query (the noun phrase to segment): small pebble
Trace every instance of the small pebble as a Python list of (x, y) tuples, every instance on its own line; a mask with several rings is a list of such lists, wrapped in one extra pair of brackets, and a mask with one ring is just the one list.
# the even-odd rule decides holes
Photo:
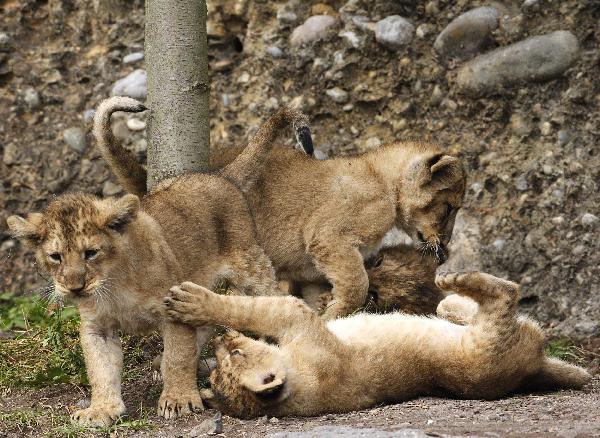
[(564, 224), (565, 221), (563, 216), (556, 216), (551, 219), (551, 221), (554, 225), (559, 226), (563, 224)]
[(95, 114), (95, 110), (93, 109), (88, 109), (83, 112), (83, 119), (85, 123), (91, 123)]
[(123, 57), (122, 63), (126, 64), (134, 63), (144, 59), (144, 52), (134, 52)]
[(293, 12), (282, 8), (277, 13), (277, 19), (280, 23), (285, 24), (290, 24), (295, 23), (298, 19), (297, 15)]
[(31, 88), (27, 88), (24, 92), (23, 98), (24, 100), (30, 108), (37, 108), (40, 104), (40, 99), (39, 94), (35, 89)]
[(581, 220), (582, 225), (592, 227), (590, 226), (595, 226), (600, 220), (596, 215), (590, 213), (586, 213), (582, 215)]
[(0, 32), (0, 50), (6, 50), (9, 48), (10, 42), (10, 38), (7, 33), (3, 32)]
[(393, 50), (398, 50), (404, 46), (408, 45), (412, 40), (415, 30), (415, 29), (411, 22), (401, 16), (393, 15), (385, 18), (377, 22), (376, 25), (375, 35), (377, 42)]
[(111, 93), (112, 96), (127, 96), (141, 100), (145, 100), (147, 95), (147, 78), (146, 71), (141, 69), (137, 69), (125, 77), (115, 82), (112, 88)]
[(571, 135), (569, 131), (565, 130), (559, 130), (557, 134), (558, 145), (563, 146), (567, 144), (568, 144), (571, 139)]
[(63, 139), (71, 148), (80, 153), (84, 151), (86, 147), (85, 135), (82, 129), (75, 127), (74, 127), (63, 130)]
[(346, 103), (349, 99), (349, 93), (342, 89), (338, 87), (335, 87), (330, 89), (326, 90), (325, 94), (331, 98), (331, 99), (337, 103)]
[(266, 51), (271, 57), (276, 58), (280, 58), (283, 56), (283, 52), (279, 47), (273, 46), (271, 46), (267, 48)]
[(506, 244), (506, 240), (504, 239), (497, 239), (492, 244), (497, 251), (502, 251), (504, 248)]
[(580, 244), (581, 245), (574, 246), (576, 247), (572, 250), (572, 254), (575, 256), (578, 256), (583, 254), (585, 251), (585, 246)]
[(526, 191), (528, 188), (528, 184), (525, 176), (524, 175), (520, 175), (516, 180), (516, 186), (517, 190), (522, 191)]
[(544, 122), (540, 124), (540, 131), (543, 136), (549, 136), (552, 132), (552, 126), (550, 122)]
[(338, 26), (339, 23), (337, 18), (327, 15), (316, 15), (310, 17), (301, 25), (294, 29), (290, 37), (290, 44), (293, 46), (299, 46), (315, 42), (324, 38), (330, 30)]

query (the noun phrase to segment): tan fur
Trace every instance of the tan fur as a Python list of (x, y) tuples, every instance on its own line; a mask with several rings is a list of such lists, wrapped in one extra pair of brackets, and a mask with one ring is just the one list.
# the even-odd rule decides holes
[(272, 261), (279, 278), (295, 281), (312, 281), (325, 279), (332, 285), (334, 300), (325, 313), (327, 319), (352, 313), (364, 303), (368, 292), (368, 277), (363, 265), (364, 258), (378, 250), (386, 233), (397, 227), (405, 231), (424, 249), (435, 253), (442, 262), (445, 258), (445, 247), (451, 236), (456, 212), (462, 204), (465, 187), (465, 174), (457, 158), (445, 155), (435, 146), (417, 143), (395, 143), (356, 157), (317, 161), (295, 150), (276, 149), (271, 152), (263, 173), (246, 193), (257, 228), (260, 243)]
[[(210, 330), (203, 329), (200, 334), (186, 326), (165, 321), (161, 298), (169, 287), (184, 280), (192, 280), (212, 287), (225, 282), (241, 293), (280, 294), (271, 263), (257, 243), (253, 222), (244, 197), (237, 187), (221, 176), (196, 173), (163, 181), (141, 201), (133, 195), (103, 200), (84, 194), (65, 195), (56, 199), (41, 213), (32, 213), (26, 219), (16, 216), (8, 218), (8, 225), (15, 236), (23, 239), (35, 251), (38, 264), (52, 275), (56, 297), (73, 298), (81, 314), (81, 341), (92, 391), (92, 406), (74, 414), (75, 419), (85, 424), (107, 425), (126, 410), (121, 398), (120, 380), (122, 355), (117, 332), (142, 333), (157, 329), (162, 330), (165, 348), (161, 365), (164, 388), (158, 403), (159, 415), (174, 418), (202, 407), (196, 381), (198, 343), (203, 343), (210, 334)], [(144, 184), (134, 179), (142, 175), (139, 166), (110, 133), (110, 112), (117, 110), (141, 110), (134, 99), (112, 98), (99, 107), (94, 130), (103, 154), (123, 184), (130, 171), (133, 183), (124, 185), (136, 193), (144, 192)], [(272, 142), (273, 131), (296, 120), (294, 111), (283, 109), (267, 122), (268, 131), (260, 130), (246, 149), (250, 159), (258, 159), (263, 150), (261, 140)], [(246, 155), (242, 155), (223, 170), (223, 175), (244, 171)]]
[(271, 345), (251, 339), (236, 332), (230, 332), (215, 341), (217, 366), (211, 375), (211, 392), (206, 392), (204, 397), (212, 396), (211, 405), (231, 415), (247, 418), (259, 416), (314, 415), (363, 409), (383, 403), (398, 402), (422, 395), (443, 392), (462, 398), (494, 399), (523, 388), (528, 381), (537, 381), (537, 387), (556, 388), (580, 388), (592, 378), (584, 369), (544, 356), (543, 335), (539, 326), (531, 320), (516, 316), (519, 285), (482, 273), (438, 275), (435, 282), (440, 289), (456, 292), (477, 302), (478, 310), (467, 326), (457, 325), (441, 319), (395, 313), (383, 315), (361, 314), (325, 323), (301, 301), (292, 297), (241, 297), (217, 295), (204, 288), (188, 282), (173, 288), (165, 301), (167, 312), (174, 320), (195, 326), (215, 324), (274, 338), (278, 345)]
[[(227, 166), (234, 171), (223, 171), (223, 175), (236, 184), (246, 195), (256, 224), (259, 241), (274, 265), (279, 278), (295, 282), (330, 282), (334, 299), (324, 314), (326, 318), (344, 316), (360, 308), (367, 298), (369, 281), (363, 263), (365, 257), (377, 252), (386, 234), (396, 227), (406, 232), (426, 251), (433, 253), (441, 263), (446, 257), (446, 247), (451, 237), (456, 213), (462, 204), (466, 183), (465, 173), (459, 159), (446, 154), (439, 146), (417, 142), (396, 142), (356, 157), (316, 160), (299, 151), (271, 147), (279, 126), (268, 122), (260, 128), (259, 142), (252, 142), (240, 154), (244, 159), (241, 166)], [(296, 112), (290, 119), (298, 119), (306, 127), (306, 119)], [(213, 156), (213, 163), (217, 165), (225, 160)]]
[[(368, 277), (363, 265), (364, 258), (378, 250), (386, 233), (397, 227), (409, 234), (422, 250), (433, 253), (441, 263), (446, 257), (446, 246), (450, 239), (456, 213), (462, 204), (466, 183), (464, 170), (457, 158), (444, 154), (443, 150), (435, 145), (416, 142), (398, 142), (355, 157), (317, 161), (298, 151), (276, 148), (271, 151), (261, 173), (255, 174), (252, 185), (232, 177), (233, 183), (243, 185), (256, 223), (259, 241), (272, 261), (279, 278), (301, 283), (313, 283), (326, 280), (333, 286), (333, 300), (327, 307), (325, 318), (332, 318), (349, 314), (362, 306), (368, 295)], [(228, 162), (237, 153), (235, 148), (233, 152), (212, 154), (213, 165), (218, 166)]]
[[(408, 245), (400, 245), (396, 247), (383, 249), (372, 260), (368, 260), (365, 265), (369, 279), (369, 287), (367, 299), (362, 308), (366, 311), (380, 313), (399, 311), (409, 314), (419, 314), (424, 315), (435, 314), (437, 306), (444, 298), (444, 294), (435, 284), (435, 273), (437, 266), (436, 259)], [(324, 311), (332, 300), (331, 288), (328, 284), (314, 283), (302, 284), (298, 296), (304, 299), (311, 308), (320, 312)]]

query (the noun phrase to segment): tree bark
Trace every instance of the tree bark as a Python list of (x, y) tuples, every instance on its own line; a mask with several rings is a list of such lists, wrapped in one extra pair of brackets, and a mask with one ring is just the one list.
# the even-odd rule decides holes
[(148, 157), (147, 161), (148, 177), (147, 185), (149, 190), (158, 182), (166, 178), (192, 171), (201, 171), (209, 167), (209, 137), (210, 133), (209, 116), (209, 89), (206, 20), (207, 11), (205, 0), (146, 0), (145, 17), (145, 53), (147, 70), (148, 90), (147, 106), (150, 110), (148, 121)]

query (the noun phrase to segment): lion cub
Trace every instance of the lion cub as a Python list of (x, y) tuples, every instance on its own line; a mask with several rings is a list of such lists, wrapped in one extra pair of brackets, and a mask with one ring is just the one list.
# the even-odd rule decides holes
[(212, 398), (212, 405), (231, 415), (242, 417), (300, 415), (305, 416), (357, 410), (443, 391), (460, 398), (495, 399), (518, 389), (580, 388), (592, 378), (587, 370), (544, 355), (542, 331), (536, 322), (516, 315), (519, 285), (482, 273), (452, 274), (439, 275), (435, 281), (440, 289), (456, 292), (475, 301), (479, 307), (474, 315), (461, 315), (470, 324), (462, 326), (440, 319), (394, 313), (385, 315), (365, 314), (325, 322), (295, 297), (239, 297), (218, 295), (204, 288), (188, 282), (173, 288), (165, 299), (167, 314), (175, 320), (194, 326), (216, 324), (274, 338), (279, 345), (271, 345), (232, 331), (215, 340), (217, 365), (211, 374), (211, 389), (204, 396)]
[(328, 281), (332, 286), (333, 300), (324, 315), (328, 319), (347, 315), (363, 305), (368, 294), (369, 280), (363, 264), (364, 259), (378, 251), (386, 234), (395, 228), (402, 229), (425, 251), (433, 253), (440, 263), (446, 259), (446, 246), (450, 240), (457, 211), (461, 207), (465, 191), (466, 178), (461, 162), (435, 145), (416, 142), (397, 142), (354, 157), (336, 158), (319, 161), (297, 150), (278, 148), (272, 150), (253, 184), (245, 184), (234, 175), (229, 178), (245, 192), (256, 224), (259, 241), (275, 267), (278, 278), (298, 282)]
[[(80, 336), (92, 393), (90, 407), (74, 413), (74, 419), (84, 424), (107, 425), (126, 410), (121, 395), (122, 352), (118, 332), (141, 333), (160, 329), (164, 338), (164, 350), (161, 368), (164, 385), (158, 404), (158, 413), (166, 418), (174, 418), (203, 407), (196, 382), (198, 343), (203, 343), (211, 333), (205, 329), (197, 334), (195, 329), (165, 320), (162, 299), (169, 287), (188, 278), (207, 286), (226, 282), (242, 292), (257, 294), (280, 294), (270, 261), (256, 241), (254, 225), (243, 195), (230, 181), (217, 175), (194, 173), (166, 180), (141, 200), (132, 194), (116, 199), (100, 199), (91, 195), (78, 193), (57, 197), (42, 213), (31, 213), (25, 218), (13, 215), (6, 220), (14, 236), (23, 240), (35, 253), (39, 266), (52, 275), (56, 297), (73, 299), (81, 314)], [(104, 101), (97, 110), (94, 129), (101, 151), (121, 181), (129, 190), (139, 193), (145, 191), (143, 184), (127, 185), (128, 175), (145, 176), (145, 171), (113, 137), (110, 127), (110, 115), (116, 111), (141, 111), (146, 108), (133, 99), (117, 97)], [(297, 131), (305, 129), (296, 113), (286, 109), (276, 114), (260, 129), (243, 154), (225, 169), (232, 173), (247, 160), (260, 160), (262, 141), (272, 142), (271, 135), (287, 123), (296, 123)]]
[[(367, 299), (363, 306), (364, 310), (375, 313), (388, 313), (394, 311), (401, 311), (408, 314), (415, 314), (426, 315), (435, 314), (438, 304), (444, 299), (445, 295), (435, 284), (435, 274), (437, 266), (437, 260), (430, 255), (423, 253), (412, 246), (403, 244), (397, 246), (383, 249), (374, 257), (365, 261), (365, 266), (369, 279), (369, 287)], [(319, 283), (302, 284), (296, 294), (303, 299), (314, 311), (323, 312), (330, 303), (332, 298), (330, 285)]]

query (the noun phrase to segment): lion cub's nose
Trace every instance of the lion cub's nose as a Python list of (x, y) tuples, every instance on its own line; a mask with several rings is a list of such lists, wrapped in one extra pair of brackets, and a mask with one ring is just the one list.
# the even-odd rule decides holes
[(69, 291), (74, 294), (76, 295), (80, 295), (83, 292), (85, 285), (82, 285), (74, 288), (70, 288)]

